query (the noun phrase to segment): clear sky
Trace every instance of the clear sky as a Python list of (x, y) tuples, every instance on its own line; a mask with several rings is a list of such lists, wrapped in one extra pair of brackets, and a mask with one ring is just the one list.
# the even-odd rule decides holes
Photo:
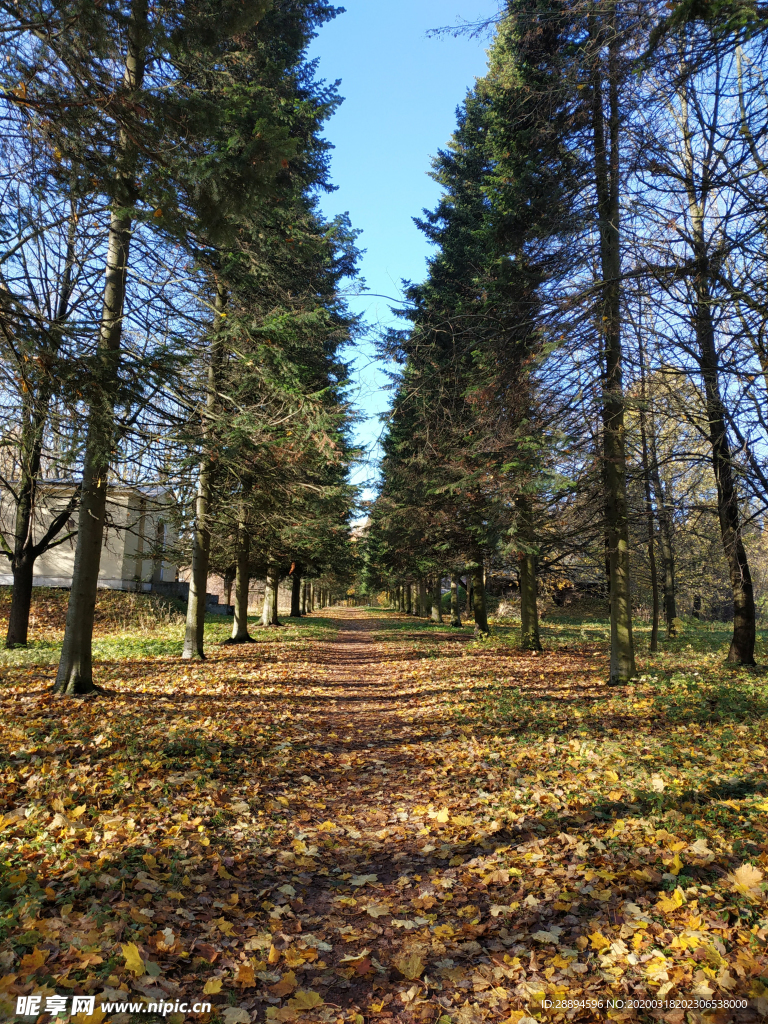
[[(326, 137), (336, 146), (332, 158), (332, 179), (338, 190), (322, 198), (321, 207), (328, 217), (347, 211), (354, 227), (363, 231), (358, 244), (365, 251), (360, 268), (368, 291), (399, 298), (402, 279), (422, 280), (430, 247), (411, 220), (425, 208), (434, 208), (439, 197), (438, 187), (428, 176), (431, 157), (446, 143), (455, 127), (455, 110), (476, 78), (484, 73), (489, 37), (428, 37), (431, 29), (479, 21), (497, 14), (499, 0), (346, 0), (346, 12), (322, 28), (309, 53), (320, 60), (319, 76), (330, 81), (341, 79), (340, 92), (346, 101), (327, 126)], [(358, 440), (374, 453), (381, 427), (376, 415), (387, 407), (386, 378), (374, 364), (373, 339), (379, 327), (398, 322), (389, 309), (394, 303), (368, 296), (350, 299), (351, 310), (364, 315), (369, 328), (356, 353), (357, 404), (370, 418), (357, 429)], [(357, 472), (355, 482), (362, 482), (374, 472), (372, 465)]]

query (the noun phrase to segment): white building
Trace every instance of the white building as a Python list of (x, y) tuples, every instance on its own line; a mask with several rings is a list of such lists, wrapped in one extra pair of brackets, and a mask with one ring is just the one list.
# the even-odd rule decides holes
[[(169, 489), (159, 486), (109, 486), (107, 506), (107, 523), (104, 534), (99, 574), (99, 588), (151, 591), (154, 585), (178, 581), (177, 566), (166, 556), (171, 555), (178, 539), (171, 525), (174, 499)], [(34, 564), (34, 586), (71, 587), (76, 543), (76, 536), (71, 536), (39, 556)], [(33, 522), (33, 535), (36, 540), (42, 536), (55, 515), (64, 509), (72, 496), (75, 486), (71, 481), (44, 481), (38, 488), (38, 501)], [(9, 547), (13, 548), (15, 505), (11, 494), (0, 488), (0, 529)], [(0, 553), (0, 586), (13, 584), (9, 561)], [(72, 518), (60, 534), (60, 539), (77, 530), (76, 518)]]

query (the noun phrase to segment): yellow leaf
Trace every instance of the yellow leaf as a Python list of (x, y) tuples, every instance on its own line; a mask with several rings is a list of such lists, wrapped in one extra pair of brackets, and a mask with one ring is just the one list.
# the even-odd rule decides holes
[(683, 865), (683, 861), (680, 857), (679, 853), (676, 852), (673, 861), (668, 866), (669, 871), (671, 874), (678, 875), (682, 869)]
[(274, 944), (272, 944), (269, 951), (268, 956), (268, 964), (275, 964), (279, 962), (280, 956), (280, 952), (276, 948)]
[(217, 994), (221, 992), (222, 984), (222, 979), (209, 979), (206, 983), (202, 992), (207, 995), (212, 994)]
[(613, 784), (617, 783), (619, 780), (619, 776), (615, 771), (611, 770), (607, 770), (605, 773), (605, 777), (607, 781)]
[(306, 958), (303, 954), (303, 952), (292, 947), (291, 947), (284, 951), (284, 958), (287, 966), (293, 968), (300, 966), (306, 962)]
[(408, 957), (403, 957), (393, 962), (398, 970), (409, 980), (415, 981), (420, 977), (424, 970), (425, 966), (424, 962), (419, 955), (415, 953), (411, 953)]
[(369, 905), (366, 909), (366, 913), (370, 916), (376, 919), (389, 913), (390, 911), (389, 907), (385, 905)]
[(102, 1010), (99, 1004), (97, 1003), (92, 1014), (81, 1012), (75, 1015), (71, 1019), (73, 1024), (100, 1024), (106, 1018), (106, 1011)]
[(31, 973), (42, 967), (48, 954), (35, 947), (33, 951), (22, 958), (20, 964), (22, 971), (27, 973)]
[(325, 821), (318, 827), (318, 831), (323, 832), (330, 832), (335, 830), (336, 826), (332, 821)]
[(435, 817), (435, 820), (440, 823), (444, 823), (448, 822), (449, 818), (449, 813), (447, 808), (443, 808), (439, 810)]
[(213, 921), (213, 922), (225, 936), (230, 937), (234, 935), (234, 925), (223, 917), (220, 918)]
[(235, 982), (245, 987), (252, 987), (256, 984), (254, 972), (253, 968), (250, 963), (241, 963), (234, 978)]
[(290, 994), (296, 989), (298, 982), (294, 971), (289, 971), (282, 977), (278, 983), (270, 986), (269, 991), (276, 996), (282, 997)]
[(185, 899), (184, 894), (178, 891), (174, 890), (168, 890), (167, 895), (168, 899), (181, 900)]
[(664, 894), (660, 894), (660, 898), (656, 906), (662, 913), (672, 913), (685, 904), (685, 897), (679, 886), (670, 895)]
[(145, 964), (141, 957), (137, 946), (133, 943), (121, 944), (122, 954), (126, 963), (126, 968), (137, 977), (144, 975), (146, 971)]
[(81, 805), (73, 810), (70, 814), (71, 819), (76, 819), (80, 817), (85, 813), (86, 809), (86, 805)]
[(733, 872), (727, 876), (727, 880), (734, 890), (751, 897), (757, 897), (761, 894), (760, 885), (764, 877), (762, 872), (749, 863), (745, 863)]
[(223, 865), (219, 865), (217, 874), (221, 878), (226, 879), (230, 879), (233, 877), (226, 869)]
[[(474, 825), (474, 819), (466, 815), (456, 815), (452, 817), (451, 822), (459, 828), (467, 828)], [(438, 815), (438, 821), (441, 819)]]
[(318, 993), (310, 990), (298, 990), (293, 998), (288, 1001), (288, 1007), (294, 1010), (299, 1011), (309, 1010), (321, 1005), (325, 1002)]
[(589, 937), (592, 948), (598, 951), (607, 947), (610, 946), (610, 941), (598, 931), (588, 936)]

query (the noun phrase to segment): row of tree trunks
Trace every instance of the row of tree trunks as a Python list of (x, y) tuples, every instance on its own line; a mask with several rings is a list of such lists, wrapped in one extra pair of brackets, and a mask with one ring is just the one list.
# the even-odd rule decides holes
[[(442, 578), (436, 574), (427, 578), (420, 579), (417, 584), (409, 584), (398, 586), (387, 594), (389, 605), (402, 613), (429, 619), (436, 623), (443, 623), (442, 602)], [(467, 581), (467, 615), (474, 619), (478, 632), (489, 633), (483, 565), (479, 553), (476, 561), (470, 564)], [(461, 626), (459, 587), (463, 580), (455, 573), (450, 576), (450, 625), (457, 628)], [(538, 636), (537, 610), (534, 611), (535, 635)], [(535, 596), (535, 564), (534, 560), (534, 592)]]

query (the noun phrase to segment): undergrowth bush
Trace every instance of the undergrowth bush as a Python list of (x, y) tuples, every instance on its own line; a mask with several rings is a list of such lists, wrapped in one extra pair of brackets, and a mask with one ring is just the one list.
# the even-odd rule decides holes
[[(184, 615), (174, 602), (160, 595), (134, 593), (109, 590), (99, 590), (97, 598), (95, 617), (96, 630), (100, 632), (118, 632), (127, 631), (150, 632), (162, 626), (184, 622)], [(69, 589), (40, 587), (34, 589), (30, 617), (30, 627), (33, 632), (37, 630), (56, 631), (64, 629), (69, 595)], [(12, 587), (1, 587), (0, 592), (0, 629), (5, 630), (10, 611)]]

